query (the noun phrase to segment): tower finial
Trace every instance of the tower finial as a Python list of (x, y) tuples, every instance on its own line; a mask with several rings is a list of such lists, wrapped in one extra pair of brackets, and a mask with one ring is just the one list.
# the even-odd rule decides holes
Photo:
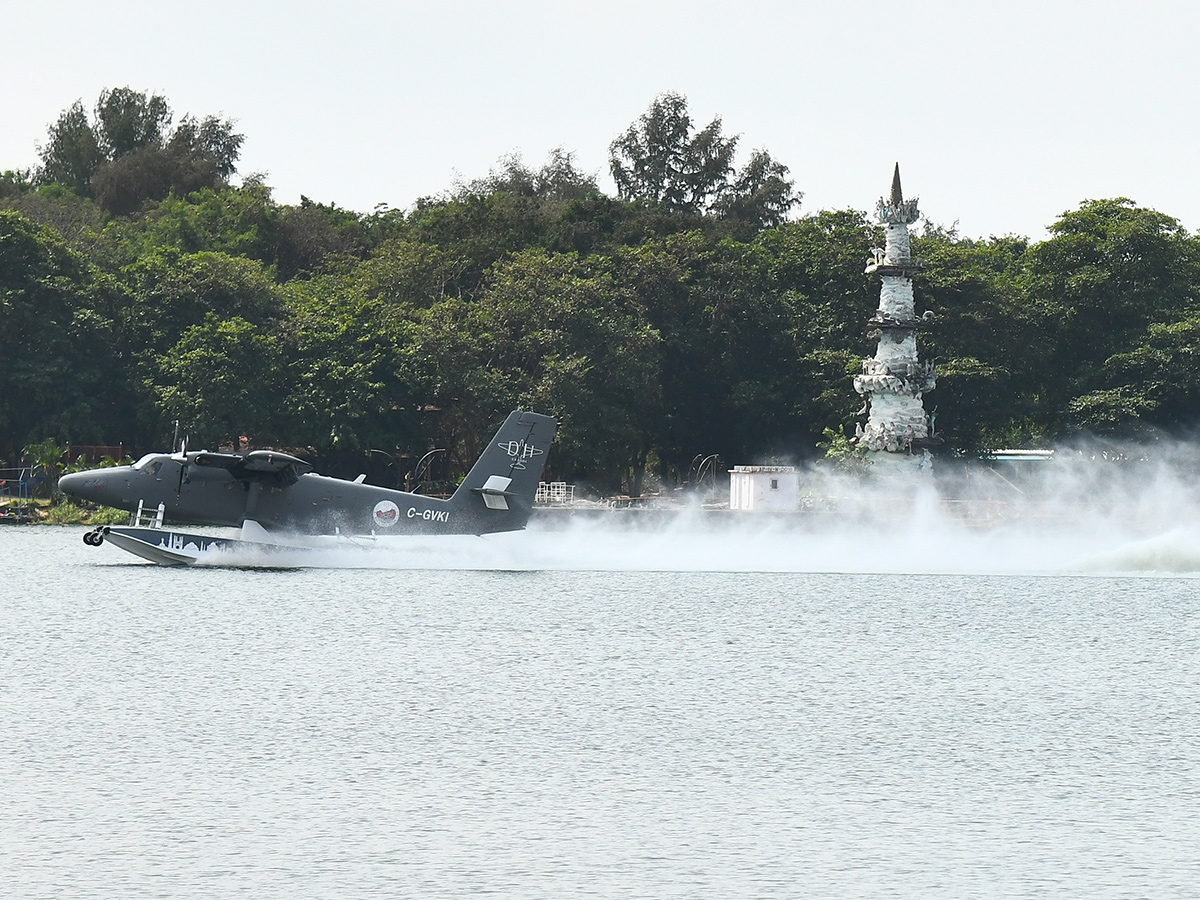
[(896, 162), (893, 178), (891, 192), (891, 202), (894, 207), (899, 207), (903, 200), (898, 162)]

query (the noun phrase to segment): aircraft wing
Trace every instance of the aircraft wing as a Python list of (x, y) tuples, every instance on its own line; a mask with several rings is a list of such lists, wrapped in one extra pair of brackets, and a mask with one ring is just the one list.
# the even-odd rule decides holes
[(256, 450), (246, 454), (243, 458), (240, 466), (236, 467), (248, 472), (278, 473), (292, 466), (304, 469), (312, 468), (307, 462), (299, 458), (273, 450)]
[(295, 482), (301, 472), (311, 469), (311, 465), (298, 457), (272, 450), (255, 450), (246, 454), (203, 452), (189, 455), (191, 464), (201, 466), (227, 469), (233, 477), (240, 481), (255, 481), (273, 477), (284, 486)]
[(184, 460), (186, 464), (192, 464), (200, 466), (230, 469), (241, 461), (242, 454), (206, 452), (185, 454)]

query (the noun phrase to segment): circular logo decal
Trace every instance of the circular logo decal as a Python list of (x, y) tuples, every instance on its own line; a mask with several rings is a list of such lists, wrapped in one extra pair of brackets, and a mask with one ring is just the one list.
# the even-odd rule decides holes
[(382, 500), (375, 505), (373, 512), (373, 519), (376, 524), (382, 527), (391, 527), (395, 525), (399, 519), (399, 510), (396, 504), (389, 500)]

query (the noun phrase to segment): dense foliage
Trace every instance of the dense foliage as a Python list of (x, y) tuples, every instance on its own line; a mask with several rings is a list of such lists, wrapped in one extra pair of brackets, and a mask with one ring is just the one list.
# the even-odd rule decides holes
[[(377, 449), (414, 458), (438, 446), (448, 467), (460, 471), (506, 411), (518, 405), (558, 414), (564, 423), (551, 465), (554, 478), (590, 481), (598, 490), (639, 490), (645, 473), (684, 480), (694, 459), (718, 453), (727, 463), (805, 456), (854, 421), (860, 404), (849, 377), (872, 348), (863, 329), (878, 301), (878, 286), (863, 266), (883, 236), (862, 212), (833, 210), (795, 217), (799, 197), (783, 166), (759, 149), (740, 170), (734, 164), (737, 139), (723, 134), (720, 118), (697, 132), (679, 95), (663, 95), (609, 147), (618, 197), (607, 196), (559, 150), (538, 170), (510, 157), (488, 176), (401, 211), (382, 207), (365, 216), (319, 203), (277, 204), (259, 177), (231, 184), (242, 140), (227, 119), (185, 116), (174, 128), (167, 100), (123, 88), (102, 93), (91, 116), (78, 101), (51, 126), (38, 170), (0, 175), (0, 459), (14, 464), (24, 447), (44, 440), (158, 449), (171, 442), (177, 420), (194, 447), (239, 442), (300, 448), (325, 457)], [(1200, 331), (1200, 240), (1166, 215), (1114, 198), (1087, 202), (1061, 216), (1044, 243), (1014, 237), (968, 240), (931, 225), (914, 242), (925, 269), (916, 282), (918, 308), (934, 310), (937, 323), (920, 336), (922, 355), (936, 357), (940, 384), (925, 400), (949, 452), (1045, 443), (1076, 431), (1143, 436), (1194, 426), (1200, 389), (1195, 362)]]

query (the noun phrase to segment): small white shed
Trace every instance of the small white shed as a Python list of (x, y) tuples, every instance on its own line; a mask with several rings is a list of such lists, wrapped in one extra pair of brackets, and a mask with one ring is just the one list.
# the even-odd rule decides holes
[(799, 475), (793, 466), (736, 466), (730, 470), (730, 510), (791, 512), (796, 510), (799, 502)]

